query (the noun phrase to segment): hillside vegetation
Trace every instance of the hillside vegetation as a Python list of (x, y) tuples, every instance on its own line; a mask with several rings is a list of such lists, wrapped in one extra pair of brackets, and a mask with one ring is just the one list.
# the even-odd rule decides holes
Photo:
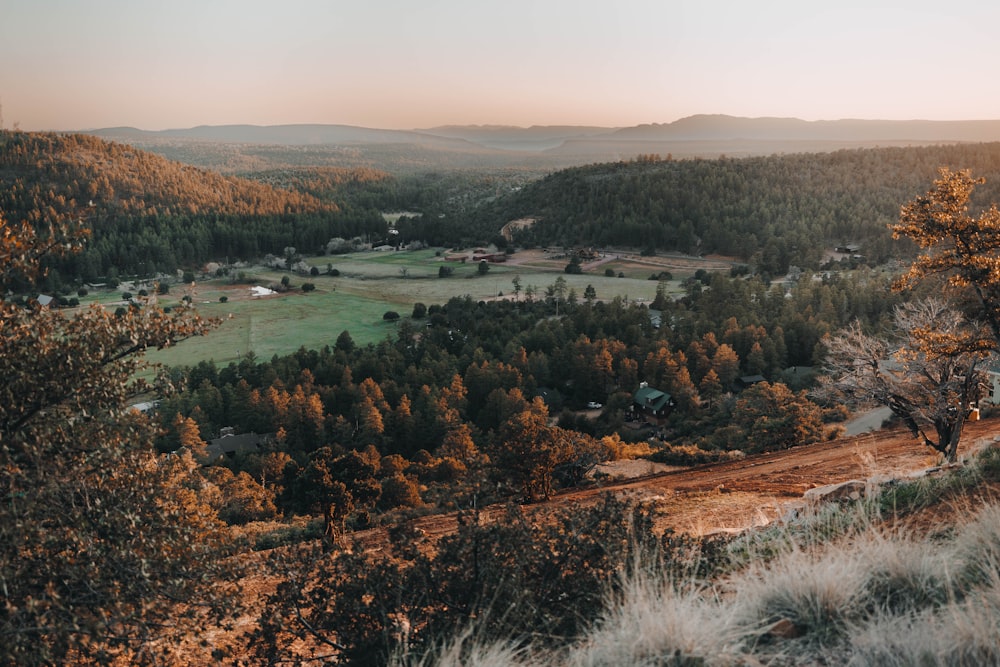
[[(270, 252), (280, 254), (285, 246), (320, 249), (332, 236), (353, 236), (373, 230), (384, 232), (385, 222), (375, 213), (346, 214), (332, 199), (251, 180), (226, 176), (165, 159), (157, 155), (84, 135), (5, 132), (0, 134), (0, 207), (10, 218), (33, 223), (83, 220), (91, 232), (91, 240), (82, 252), (50, 264), (57, 272), (48, 279), (50, 289), (67, 283), (96, 281), (112, 274), (150, 276), (225, 258), (255, 258)], [(327, 178), (353, 181), (383, 178), (381, 174), (363, 171), (356, 174), (338, 173)]]
[[(514, 243), (566, 246), (631, 247), (649, 252), (673, 251), (701, 255), (715, 253), (735, 257), (767, 276), (782, 276), (791, 265), (814, 270), (824, 264), (825, 251), (836, 245), (856, 244), (869, 266), (912, 252), (912, 246), (892, 242), (887, 227), (897, 216), (900, 203), (930, 180), (939, 166), (969, 168), (987, 179), (973, 204), (1000, 199), (1000, 144), (972, 144), (910, 148), (867, 149), (735, 159), (662, 159), (650, 155), (633, 161), (569, 168), (541, 178), (538, 171), (493, 169), (394, 176), (366, 167), (349, 169), (335, 166), (336, 158), (326, 166), (267, 162), (246, 165), (245, 178), (235, 178), (165, 159), (148, 152), (88, 136), (5, 132), (0, 137), (0, 208), (16, 219), (83, 217), (94, 236), (84, 252), (62, 260), (50, 282), (94, 281), (111, 273), (146, 275), (198, 267), (209, 261), (248, 260), (291, 247), (304, 254), (322, 254), (331, 237), (384, 239), (387, 227), (382, 211), (410, 211), (418, 214), (398, 221), (399, 241), (436, 245), (502, 243), (498, 232), (510, 220), (534, 216), (540, 222), (520, 232)], [(287, 147), (261, 147), (265, 150), (291, 150)]]
[(633, 161), (577, 167), (557, 172), (482, 208), (475, 216), (496, 224), (527, 217), (538, 218), (540, 222), (516, 235), (515, 242), (555, 246), (639, 246), (652, 251), (676, 251), (695, 254), (717, 253), (737, 257), (772, 276), (784, 275), (790, 265), (815, 269), (823, 263), (825, 250), (839, 244), (859, 244), (867, 261), (873, 266), (908, 249), (893, 245), (887, 225), (898, 218), (900, 204), (934, 178), (940, 166), (969, 169), (986, 179), (974, 203), (994, 201), (1000, 197), (1000, 143), (912, 148), (870, 149), (716, 160), (674, 160), (651, 156)]
[[(550, 625), (519, 623), (526, 610), (513, 611), (522, 601), (532, 610), (534, 589), (508, 607), (491, 608), (464, 623), (455, 618), (451, 633), (424, 653), (419, 649), (398, 648), (389, 664), (448, 667), (621, 666), (660, 665), (703, 667), (831, 665), (952, 666), (994, 665), (1000, 663), (1000, 506), (996, 505), (1000, 467), (998, 449), (990, 449), (961, 469), (936, 478), (872, 487), (861, 501), (817, 506), (793, 521), (746, 533), (733, 539), (694, 544), (672, 539), (654, 546), (637, 521), (633, 559), (608, 578), (605, 596), (595, 609), (591, 601), (578, 610), (583, 618), (569, 642), (553, 644), (551, 635), (534, 630)], [(562, 611), (572, 618), (577, 609), (569, 605)], [(408, 639), (417, 644), (418, 632)]]

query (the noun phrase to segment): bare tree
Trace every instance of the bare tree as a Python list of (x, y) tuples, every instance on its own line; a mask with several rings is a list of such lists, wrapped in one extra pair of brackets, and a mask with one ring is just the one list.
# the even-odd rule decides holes
[(858, 321), (827, 341), (826, 375), (818, 393), (827, 397), (843, 398), (855, 405), (881, 405), (889, 408), (923, 443), (941, 453), (950, 461), (954, 461), (967, 416), (981, 395), (985, 377), (981, 368), (993, 345), (991, 331), (986, 326), (968, 321), (962, 314), (939, 299), (930, 298), (905, 305), (896, 308), (891, 340), (864, 333)]

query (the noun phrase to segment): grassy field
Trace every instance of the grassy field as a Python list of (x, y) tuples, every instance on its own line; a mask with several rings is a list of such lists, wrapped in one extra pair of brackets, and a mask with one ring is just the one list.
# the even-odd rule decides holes
[[(426, 304), (443, 303), (453, 297), (467, 295), (478, 300), (499, 296), (513, 297), (513, 278), (520, 276), (522, 290), (534, 285), (538, 299), (560, 275), (566, 280), (568, 287), (575, 290), (579, 298), (588, 284), (594, 286), (599, 299), (609, 299), (619, 296), (631, 299), (650, 300), (655, 296), (656, 282), (648, 280), (649, 269), (633, 270), (628, 278), (609, 278), (604, 275), (604, 268), (577, 275), (564, 274), (565, 260), (531, 259), (520, 260), (518, 255), (509, 263), (491, 265), (487, 275), (479, 275), (476, 263), (446, 262), (431, 249), (412, 252), (360, 253), (312, 259), (311, 263), (324, 271), (329, 263), (341, 272), (339, 288), (370, 297), (374, 296), (395, 304), (422, 302)], [(443, 265), (454, 270), (450, 278), (438, 278), (438, 270)], [(671, 287), (680, 292), (679, 285), (675, 282)]]
[[(476, 263), (445, 262), (433, 249), (413, 252), (362, 253), (309, 259), (309, 263), (324, 272), (317, 276), (300, 276), (262, 267), (243, 269), (245, 282), (235, 283), (228, 277), (199, 280), (192, 290), (176, 284), (159, 302), (164, 306), (175, 305), (188, 291), (202, 315), (224, 318), (222, 325), (212, 333), (169, 350), (150, 352), (148, 360), (169, 365), (190, 365), (206, 359), (223, 366), (251, 352), (264, 359), (293, 352), (301, 347), (316, 348), (333, 344), (340, 333), (346, 329), (358, 345), (394, 336), (397, 325), (382, 320), (383, 313), (392, 309), (407, 318), (415, 303), (436, 304), (467, 295), (473, 299), (514, 298), (512, 279), (520, 276), (523, 300), (528, 286), (534, 286), (536, 298), (543, 298), (545, 289), (561, 275), (581, 300), (586, 285), (594, 285), (599, 301), (620, 297), (647, 303), (654, 298), (657, 283), (648, 279), (648, 269), (629, 271), (634, 277), (605, 277), (603, 267), (577, 276), (563, 273), (564, 261), (555, 260), (490, 265), (489, 273), (480, 276)], [(264, 286), (279, 284), (283, 275), (290, 276), (290, 290), (270, 296), (252, 297), (251, 283)], [(82, 302), (98, 301), (111, 308), (120, 305), (123, 288), (110, 292), (94, 292)], [(438, 270), (443, 264), (454, 269), (452, 277), (438, 278)], [(300, 290), (304, 281), (314, 283), (316, 290), (305, 294)], [(325, 275), (328, 264), (340, 271), (339, 277)], [(680, 291), (679, 283), (672, 281), (671, 290)], [(616, 271), (626, 265), (615, 262)]]
[[(308, 294), (298, 291), (258, 298), (232, 299), (225, 303), (207, 301), (198, 303), (199, 312), (207, 316), (225, 318), (220, 327), (207, 336), (187, 341), (175, 348), (149, 353), (150, 361), (170, 365), (191, 364), (201, 360), (212, 360), (221, 366), (237, 360), (251, 351), (259, 358), (268, 359), (276, 354), (285, 355), (301, 347), (316, 348), (334, 344), (339, 334), (347, 329), (359, 344), (374, 341), (394, 334), (397, 325), (383, 321), (382, 315), (389, 309), (385, 303), (344, 292), (318, 289)], [(243, 286), (242, 291), (249, 293), (249, 288)]]

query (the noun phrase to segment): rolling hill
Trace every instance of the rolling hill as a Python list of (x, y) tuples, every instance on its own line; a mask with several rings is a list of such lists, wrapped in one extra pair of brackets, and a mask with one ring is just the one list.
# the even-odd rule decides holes
[(341, 125), (310, 124), (265, 126), (231, 125), (150, 131), (127, 128), (109, 128), (87, 131), (96, 136), (132, 144), (185, 162), (230, 171), (246, 171), (292, 165), (369, 166), (399, 173), (438, 169), (555, 169), (596, 162), (616, 161), (651, 154), (708, 158), (723, 156), (737, 157), (808, 152), (825, 152), (853, 148), (924, 145), (1000, 141), (1000, 120), (936, 121), (896, 121), (849, 119), (813, 122), (792, 118), (746, 118), (721, 115), (695, 115), (669, 123), (655, 123), (623, 128), (591, 126), (446, 126), (409, 130), (390, 130)]

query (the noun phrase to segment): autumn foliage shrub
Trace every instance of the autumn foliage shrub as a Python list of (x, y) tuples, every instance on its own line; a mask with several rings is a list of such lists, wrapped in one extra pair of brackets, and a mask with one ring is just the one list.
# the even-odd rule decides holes
[[(623, 584), (623, 574), (640, 559), (657, 559), (660, 569), (680, 578), (701, 578), (717, 570), (724, 561), (724, 541), (653, 532), (654, 509), (608, 496), (595, 506), (565, 509), (549, 517), (528, 517), (519, 506), (509, 506), (502, 515), (491, 520), (477, 512), (463, 513), (456, 531), (440, 540), (431, 554), (416, 549), (417, 536), (404, 527), (393, 532), (394, 553), (373, 557), (362, 548), (332, 556), (304, 550), (301, 554), (275, 554), (291, 575), (267, 601), (253, 644), (259, 658), (267, 660), (315, 659), (315, 655), (296, 648), (311, 643), (317, 646), (335, 644), (340, 656), (351, 665), (383, 665), (399, 649), (421, 654), (475, 623), (483, 641), (528, 636), (543, 644), (556, 645), (581, 636), (600, 613), (607, 594)], [(298, 636), (309, 638), (306, 643), (295, 643)]]

